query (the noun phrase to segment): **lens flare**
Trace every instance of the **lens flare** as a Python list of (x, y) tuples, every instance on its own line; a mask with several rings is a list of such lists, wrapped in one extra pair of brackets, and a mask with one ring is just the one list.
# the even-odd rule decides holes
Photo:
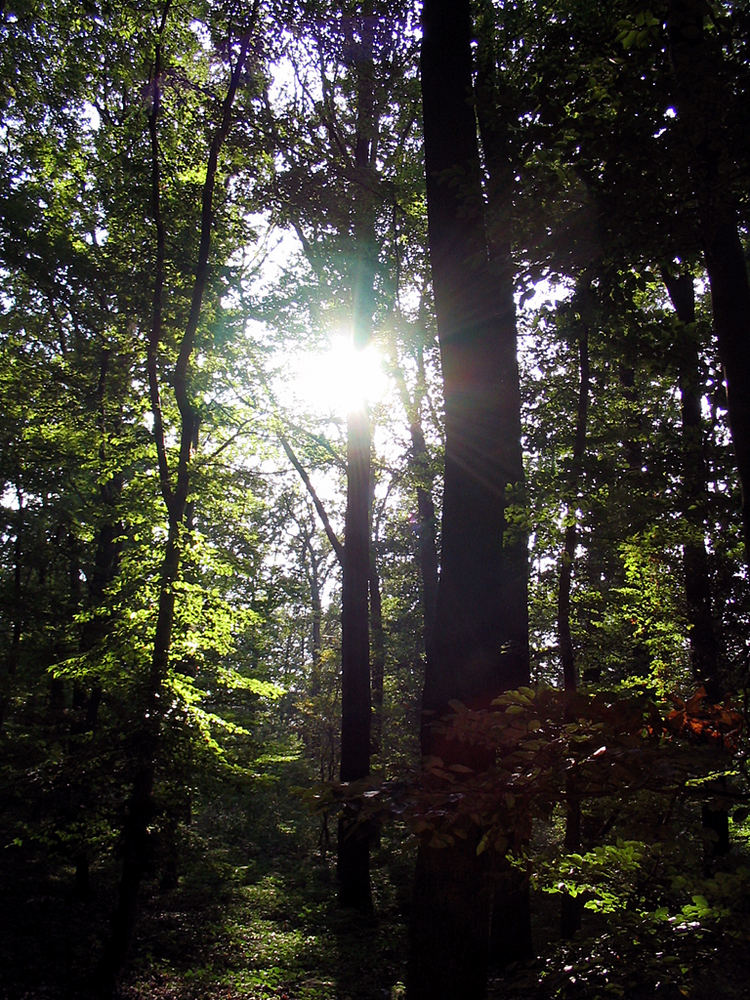
[(351, 337), (338, 335), (332, 339), (328, 349), (318, 354), (305, 355), (298, 359), (292, 370), (292, 389), (299, 402), (321, 412), (331, 413), (342, 417), (377, 401), (384, 395), (387, 387), (387, 379), (380, 354), (373, 343), (362, 349), (355, 348)]

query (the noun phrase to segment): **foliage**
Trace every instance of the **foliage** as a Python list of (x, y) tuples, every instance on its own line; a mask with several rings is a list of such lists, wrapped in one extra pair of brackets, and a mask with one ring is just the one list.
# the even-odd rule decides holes
[[(260, 3), (230, 129), (219, 156), (211, 216), (212, 249), (186, 392), (200, 424), (191, 451), (170, 647), (158, 694), (160, 728), (146, 855), (148, 911), (126, 995), (321, 997), (356, 990), (358, 969), (383, 966), (373, 992), (402, 988), (402, 913), (409, 891), (410, 844), (470, 840), (487, 870), (511, 856), (533, 879), (540, 958), (505, 990), (517, 997), (680, 995), (741, 995), (742, 986), (716, 971), (713, 954), (745, 968), (747, 796), (746, 700), (750, 603), (739, 513), (741, 498), (693, 188), (692, 138), (680, 118), (665, 23), (667, 5), (594, 4), (589, 0), (476, 4), (498, 57), (494, 114), (508, 123), (509, 176), (489, 235), (511, 245), (520, 330), (527, 506), (512, 510), (530, 534), (533, 689), (508, 693), (490, 707), (456, 706), (439, 734), (467, 763), (431, 758), (416, 776), (426, 631), (422, 556), (441, 515), (443, 420), (422, 165), (416, 3)], [(167, 465), (176, 466), (183, 413), (171, 390), (196, 278), (208, 151), (238, 47), (250, 29), (252, 4), (204, 0), (181, 6), (8, 0), (0, 13), (0, 744), (1, 866), (14, 878), (8, 913), (31, 907), (21, 930), (32, 939), (46, 899), (54, 900), (49, 966), (64, 968), (69, 921), (78, 971), (92, 962), (107, 923), (149, 690), (168, 524), (147, 366), (159, 257), (166, 285), (156, 368)], [(327, 852), (328, 820), (305, 819), (287, 789), (336, 779), (340, 736), (340, 574), (324, 533), (277, 444), (281, 428), (317, 485), (336, 531), (343, 523), (343, 414), (313, 413), (297, 397), (291, 372), (347, 323), (355, 270), (350, 252), (361, 199), (372, 209), (375, 335), (391, 379), (390, 395), (373, 409), (372, 549), (382, 597), (383, 713), (376, 779), (355, 786), (318, 785), (311, 797), (331, 815), (342, 801), (358, 803), (363, 821), (393, 821), (380, 835), (392, 858), (374, 878), (386, 915), (381, 938), (349, 940), (328, 905), (326, 882), (298, 874)], [(725, 105), (717, 110), (727, 139), (722, 175), (747, 242), (749, 20), (742, 4), (714, 3), (705, 12)], [(714, 705), (694, 675), (685, 552), (703, 544), (724, 700)], [(685, 490), (683, 390), (687, 346), (694, 346), (699, 444), (706, 462), (701, 526)], [(356, 173), (358, 48), (364, 16), (372, 17), (374, 46), (372, 172)], [(565, 534), (576, 526), (569, 616), (581, 693), (562, 696), (556, 619)], [(580, 332), (586, 327), (591, 359), (585, 454), (574, 459)], [(679, 321), (664, 290), (663, 269), (680, 267), (698, 292), (694, 322)], [(700, 808), (729, 811), (733, 856), (712, 859)], [(565, 896), (585, 905), (582, 938), (559, 945), (552, 911)], [(581, 846), (563, 850), (566, 807), (574, 797), (583, 807)], [(28, 994), (37, 956), (29, 953), (6, 993)], [(164, 241), (154, 211), (154, 162)], [(150, 127), (159, 90), (156, 155)], [(2, 938), (9, 963), (18, 938)]]
[[(492, 848), (501, 854), (521, 852), (529, 837), (533, 819), (549, 819), (557, 805), (564, 801), (570, 778), (578, 799), (591, 802), (645, 791), (669, 800), (684, 793), (702, 775), (713, 775), (722, 762), (721, 750), (735, 752), (744, 726), (744, 715), (729, 706), (707, 704), (705, 689), (701, 689), (685, 702), (673, 695), (677, 707), (668, 712), (647, 696), (610, 692), (565, 694), (553, 689), (522, 688), (499, 696), (488, 709), (470, 709), (455, 701), (451, 716), (434, 725), (444, 741), (488, 753), (492, 762), (481, 768), (458, 763), (446, 765), (440, 757), (428, 758), (415, 780), (377, 783), (367, 788), (367, 782), (331, 783), (317, 789), (312, 800), (326, 809), (343, 798), (360, 802), (362, 821), (394, 817), (408, 821), (413, 833), (435, 846), (466, 838), (472, 830), (482, 831), (477, 853)], [(698, 744), (691, 753), (677, 737), (687, 735)]]
[[(596, 947), (630, 948), (629, 937), (651, 940), (659, 954), (669, 954), (672, 939), (712, 940), (730, 926), (748, 876), (743, 868), (704, 875), (695, 863), (704, 852), (695, 807), (726, 808), (727, 802), (747, 802), (749, 789), (738, 768), (744, 758), (744, 715), (729, 705), (710, 705), (703, 688), (687, 699), (656, 703), (646, 696), (611, 692), (565, 695), (551, 689), (522, 689), (499, 696), (489, 709), (470, 709), (458, 703), (439, 729), (443, 740), (465, 747), (467, 761), (479, 755), (488, 761), (481, 769), (432, 757), (410, 782), (330, 784), (315, 793), (316, 806), (328, 809), (344, 801), (357, 803), (361, 823), (396, 821), (418, 839), (438, 849), (466, 839), (487, 862), (488, 877), (504, 856), (526, 873), (537, 892), (580, 899), (591, 920), (617, 917), (610, 945), (598, 937)], [(583, 810), (586, 846), (576, 852), (566, 851), (552, 830), (573, 797)], [(577, 968), (574, 979), (592, 985), (586, 973)], [(614, 976), (612, 994), (625, 990)], [(599, 960), (590, 967), (606, 978)]]

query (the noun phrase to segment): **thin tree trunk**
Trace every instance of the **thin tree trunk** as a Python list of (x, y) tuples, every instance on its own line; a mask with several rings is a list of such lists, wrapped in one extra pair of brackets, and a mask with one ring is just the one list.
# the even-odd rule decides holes
[(13, 618), (11, 640), (7, 661), (7, 672), (10, 677), (14, 677), (18, 669), (21, 639), (23, 631), (24, 619), (23, 587), (22, 580), (23, 540), (24, 514), (24, 500), (23, 493), (17, 488), (16, 531), (13, 550), (14, 554), (13, 585)]
[(148, 683), (142, 707), (141, 722), (133, 741), (133, 755), (136, 763), (127, 816), (122, 835), (122, 865), (116, 907), (113, 916), (110, 936), (100, 970), (100, 981), (111, 993), (126, 960), (137, 917), (139, 889), (149, 858), (149, 827), (154, 815), (153, 791), (161, 733), (161, 712), (160, 697), (167, 670), (174, 614), (174, 584), (177, 579), (180, 555), (178, 545), (179, 523), (171, 519), (161, 577), (158, 614)]
[[(590, 375), (588, 329), (585, 304), (581, 301), (582, 315), (577, 325), (579, 376), (579, 389), (572, 460), (570, 492), (571, 501), (568, 509), (559, 574), (557, 612), (558, 637), (564, 689), (569, 699), (576, 693), (578, 678), (570, 622), (570, 598), (572, 578), (578, 535), (576, 503), (580, 490), (586, 444)], [(581, 800), (574, 776), (568, 775), (565, 782), (565, 823), (564, 848), (567, 853), (579, 851), (581, 844)], [(582, 900), (565, 892), (561, 904), (561, 936), (569, 939), (581, 928)], [(575, 716), (569, 704), (566, 709), (567, 722), (574, 722)], [(581, 288), (580, 300), (588, 298), (588, 289)]]
[(18, 670), (24, 621), (23, 581), (22, 576), (24, 513), (24, 495), (18, 483), (16, 489), (17, 508), (15, 517), (16, 525), (15, 537), (13, 545), (13, 585), (11, 611), (12, 618), (10, 642), (5, 664), (4, 675), (0, 692), (0, 732), (4, 725), (9, 703), (12, 697), (14, 681)]
[[(577, 672), (570, 623), (570, 599), (572, 576), (578, 537), (577, 514), (575, 508), (576, 499), (572, 499), (567, 512), (558, 586), (557, 616), (560, 657), (565, 691), (575, 692), (577, 688)], [(579, 388), (571, 472), (571, 498), (577, 498), (580, 490), (580, 481), (586, 444), (590, 375), (587, 323), (583, 318), (578, 327)]]
[(626, 404), (623, 422), (623, 432), (622, 449), (625, 466), (622, 476), (623, 490), (623, 501), (627, 511), (627, 521), (631, 533), (636, 533), (645, 527), (643, 506), (639, 501), (643, 488), (643, 450), (644, 428), (643, 409), (636, 377), (636, 368), (628, 362), (624, 361), (618, 365), (617, 374), (619, 384)]
[(370, 563), (369, 588), (371, 663), (372, 721), (371, 748), (372, 754), (379, 754), (382, 750), (385, 660), (386, 659), (385, 636), (383, 625), (381, 588), (377, 557), (373, 541), (370, 547)]
[(331, 546), (343, 571), (344, 561), (344, 547), (334, 530), (324, 506), (313, 485), (307, 472), (292, 448), (290, 443), (282, 431), (277, 431), (278, 437), (284, 451), (291, 463), (298, 473), (312, 501)]
[[(322, 689), (321, 665), (322, 643), (322, 625), (323, 615), (318, 560), (312, 545), (313, 531), (312, 526), (303, 533), (302, 561), (305, 567), (310, 594), (312, 617), (312, 634), (311, 641), (312, 663), (310, 685), (310, 693), (313, 700), (320, 696)], [(330, 752), (328, 744), (330, 737), (327, 729), (308, 742), (308, 751), (313, 758), (317, 757), (319, 778), (321, 782), (332, 779), (333, 775), (328, 773), (327, 768)], [(326, 860), (330, 842), (329, 816), (327, 811), (321, 814), (318, 843), (322, 862)]]
[(410, 435), (412, 443), (412, 463), (417, 479), (416, 493), (418, 524), (418, 547), (424, 626), (424, 643), (425, 651), (429, 650), (434, 632), (438, 582), (438, 559), (436, 539), (436, 518), (432, 490), (432, 475), (430, 469), (430, 459), (420, 421), (416, 420), (410, 423)]
[(401, 401), (408, 418), (411, 447), (409, 463), (416, 487), (417, 540), (424, 628), (424, 651), (429, 648), (434, 630), (438, 580), (438, 563), (435, 508), (433, 498), (433, 476), (420, 413), (425, 393), (424, 386), (424, 368), (421, 346), (418, 353), (418, 387), (412, 400), (405, 379), (394, 356), (394, 372)]
[(323, 616), (318, 565), (318, 561), (312, 545), (313, 528), (311, 527), (303, 536), (303, 562), (305, 553), (307, 551), (309, 562), (309, 569), (306, 574), (310, 591), (312, 618), (312, 665), (313, 669), (312, 686), (312, 694), (317, 695), (320, 689), (320, 679), (319, 675), (322, 647), (322, 620)]
[[(92, 612), (83, 627), (81, 638), (81, 649), (83, 653), (91, 653), (110, 630), (111, 624), (107, 617), (99, 613), (103, 610), (107, 589), (117, 576), (122, 551), (124, 526), (117, 518), (115, 510), (122, 493), (124, 482), (122, 472), (117, 472), (99, 486), (99, 497), (103, 518), (97, 532), (94, 562), (88, 593), (89, 604)], [(101, 352), (97, 390), (97, 422), (100, 437), (99, 458), (103, 468), (109, 459), (106, 443), (108, 430), (106, 407), (111, 360), (109, 349)], [(89, 692), (78, 692), (78, 707), (81, 717), (76, 726), (75, 732), (95, 732), (102, 693), (100, 681), (93, 681)], [(113, 428), (115, 433), (119, 432), (121, 420), (118, 415)]]
[[(81, 634), (80, 647), (82, 653), (91, 655), (110, 630), (112, 620), (103, 613), (106, 590), (117, 574), (122, 546), (122, 525), (105, 521), (98, 530), (94, 564), (89, 590), (90, 615), (86, 621)], [(74, 715), (71, 731), (73, 737), (96, 732), (103, 692), (101, 682), (95, 679), (87, 690), (79, 683), (74, 689)], [(84, 841), (79, 847), (76, 863), (75, 885), (78, 896), (87, 896), (89, 889), (89, 871), (90, 863), (88, 847)], [(75, 782), (71, 787), (71, 795), (79, 811), (90, 804), (92, 793), (89, 776), (85, 769), (77, 769)], [(108, 505), (122, 489), (122, 476), (117, 476), (101, 487), (102, 496)]]

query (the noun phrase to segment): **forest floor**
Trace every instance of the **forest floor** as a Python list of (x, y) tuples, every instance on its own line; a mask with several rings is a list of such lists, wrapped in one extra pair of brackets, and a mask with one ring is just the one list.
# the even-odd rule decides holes
[[(178, 887), (160, 892), (155, 882), (146, 893), (136, 941), (121, 987), (121, 1000), (397, 1000), (405, 995), (406, 927), (413, 857), (385, 841), (376, 858), (376, 919), (365, 920), (336, 909), (332, 859), (323, 865), (316, 849), (318, 820), (307, 815), (301, 804), (289, 811), (289, 795), (275, 790), (266, 793), (262, 814), (217, 798), (198, 815), (183, 849)], [(642, 1000), (653, 998), (704, 1000), (750, 1000), (750, 933), (724, 938), (712, 933), (675, 935), (667, 941), (627, 927), (627, 915), (589, 925), (590, 936), (567, 947), (554, 939), (560, 897), (538, 897), (536, 939), (544, 947), (544, 955), (491, 980), (490, 1000)], [(71, 892), (71, 870), (49, 871), (47, 866), (7, 850), (0, 853), (0, 883), (3, 887), (0, 935), (0, 1000), (85, 1000), (84, 985), (94, 967), (111, 908), (115, 870), (93, 872), (95, 891), (84, 901)]]
[[(392, 877), (379, 882), (376, 901), (378, 917), (368, 920), (336, 909), (332, 859), (323, 864), (310, 848), (310, 824), (279, 821), (275, 829), (264, 828), (260, 841), (241, 846), (225, 813), (223, 827), (204, 815), (190, 836), (181, 856), (181, 875), (177, 888), (161, 892), (154, 883), (144, 895), (137, 935), (120, 990), (122, 1000), (378, 1000), (400, 995), (405, 955), (405, 930), (400, 914), (404, 906)], [(85, 985), (96, 963), (114, 897), (114, 872), (92, 872), (96, 892), (81, 900), (72, 890), (72, 869), (52, 873), (19, 851), (10, 865), (6, 853), (0, 860), (1, 905), (0, 910), (0, 1000), (89, 1000)]]

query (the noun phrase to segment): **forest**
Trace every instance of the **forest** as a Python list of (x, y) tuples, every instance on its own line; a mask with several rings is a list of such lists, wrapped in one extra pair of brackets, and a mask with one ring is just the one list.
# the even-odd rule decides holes
[(750, 998), (750, 588), (750, 4), (745, 0), (101, 0), (0, 0), (0, 1000), (604, 1000)]

